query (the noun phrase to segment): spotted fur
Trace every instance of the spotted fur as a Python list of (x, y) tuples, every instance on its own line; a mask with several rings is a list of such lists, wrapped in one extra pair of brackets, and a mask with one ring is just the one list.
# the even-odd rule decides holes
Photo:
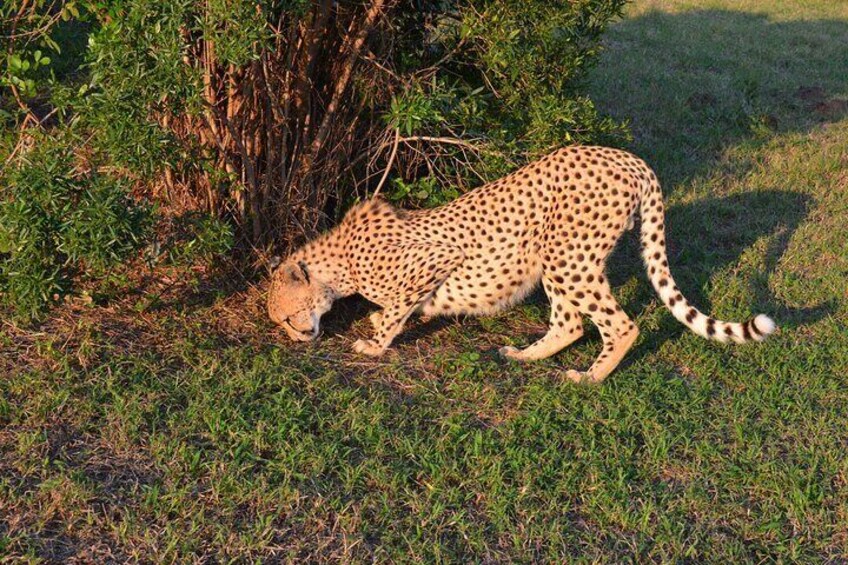
[(718, 341), (761, 341), (776, 329), (772, 320), (762, 314), (744, 323), (723, 322), (702, 314), (685, 299), (670, 274), (666, 250), (663, 197), (655, 174), (641, 159), (624, 151), (602, 147), (571, 146), (559, 150), (503, 178), (469, 192), (451, 203), (431, 210), (403, 211), (377, 199), (353, 207), (337, 228), (298, 250), (273, 274), (268, 303), (270, 318), (283, 326), (293, 339), (308, 340), (317, 336), (320, 318), (336, 298), (358, 293), (383, 308), (373, 316), (374, 338), (355, 342), (355, 351), (371, 355), (382, 354), (415, 310), (426, 316), (467, 314), (482, 315), (498, 312), (524, 298), (540, 281), (552, 305), (548, 333), (525, 349), (501, 348), (503, 356), (524, 361), (545, 358), (556, 353), (583, 335), (583, 316), (588, 317), (600, 330), (604, 349), (587, 372), (567, 371), (569, 379), (601, 381), (617, 366), (638, 335), (638, 330), (614, 298), (604, 272), (606, 259), (624, 231), (640, 216), (643, 256), (652, 285), (673, 316), (699, 335)]

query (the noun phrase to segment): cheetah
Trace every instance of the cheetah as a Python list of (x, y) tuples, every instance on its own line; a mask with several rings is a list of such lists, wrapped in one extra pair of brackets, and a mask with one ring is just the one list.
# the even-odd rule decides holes
[(439, 315), (486, 315), (496, 313), (525, 298), (540, 282), (550, 302), (550, 327), (545, 335), (524, 349), (507, 346), (499, 350), (504, 357), (520, 361), (538, 360), (552, 356), (582, 336), (584, 315), (599, 329), (603, 344), (601, 353), (587, 371), (568, 370), (565, 376), (575, 381), (601, 382), (617, 367), (640, 333), (613, 296), (605, 271), (605, 261), (624, 231), (633, 227), (637, 213), (641, 220), (641, 249), (651, 284), (672, 315), (698, 335), (722, 342), (762, 341), (776, 329), (773, 321), (762, 313), (743, 323), (721, 322), (698, 311), (683, 295), (670, 274), (664, 231), (664, 203), (656, 175), (642, 159), (622, 150), (597, 146), (567, 146), (500, 179), (473, 190), (438, 208), (412, 211), (398, 209), (378, 197), (353, 207), (336, 228), (299, 249), (272, 272), (267, 305), (270, 319), (283, 327), (292, 340), (308, 341), (318, 337), (320, 319), (336, 299), (357, 293), (383, 308), (371, 315), (374, 337), (354, 342), (354, 351), (375, 357), (383, 354), (414, 311), (427, 318)]

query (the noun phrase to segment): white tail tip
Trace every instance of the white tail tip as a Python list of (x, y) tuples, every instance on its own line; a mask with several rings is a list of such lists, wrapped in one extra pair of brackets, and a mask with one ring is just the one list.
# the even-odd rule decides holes
[(763, 314), (759, 314), (754, 318), (753, 323), (759, 333), (762, 334), (762, 339), (769, 335), (773, 333), (776, 329), (776, 325), (774, 321), (769, 317)]

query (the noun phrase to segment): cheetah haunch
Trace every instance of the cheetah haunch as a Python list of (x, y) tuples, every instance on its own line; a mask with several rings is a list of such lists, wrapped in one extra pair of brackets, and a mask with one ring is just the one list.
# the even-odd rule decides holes
[(415, 310), (427, 317), (438, 315), (483, 315), (500, 311), (524, 298), (541, 281), (552, 306), (548, 333), (526, 348), (503, 347), (499, 352), (508, 358), (525, 361), (547, 358), (583, 336), (582, 316), (588, 316), (600, 330), (604, 349), (587, 372), (567, 371), (572, 380), (602, 381), (619, 363), (638, 337), (638, 330), (614, 298), (604, 272), (605, 261), (622, 233), (632, 226), (636, 212), (641, 218), (642, 252), (653, 287), (675, 318), (699, 335), (719, 341), (761, 341), (775, 330), (774, 322), (763, 314), (743, 323), (723, 322), (702, 314), (683, 297), (669, 271), (664, 232), (664, 210), (661, 190), (655, 174), (642, 160), (626, 152), (606, 147), (565, 147), (497, 181), (478, 188), (439, 208), (415, 211), (401, 211), (380, 200), (367, 201), (351, 209), (338, 227), (295, 252), (273, 274), (268, 300), (269, 316), (295, 340), (306, 341), (318, 337), (320, 318), (337, 298), (358, 293), (383, 308), (370, 317), (375, 329), (374, 338), (355, 342), (355, 351), (376, 357), (384, 352)]

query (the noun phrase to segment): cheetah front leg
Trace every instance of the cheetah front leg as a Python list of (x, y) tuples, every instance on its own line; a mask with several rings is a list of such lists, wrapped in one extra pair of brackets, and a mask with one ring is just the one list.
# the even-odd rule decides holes
[(374, 312), (369, 316), (369, 320), (374, 330), (376, 331), (380, 329), (382, 321), (382, 311), (379, 310)]
[(445, 280), (463, 261), (464, 255), (459, 248), (447, 245), (424, 242), (408, 242), (410, 243), (387, 245), (381, 252), (386, 261), (397, 266), (391, 279), (380, 281), (381, 285), (376, 285), (379, 290), (366, 297), (378, 304), (384, 306), (383, 310), (372, 313), (370, 319), (375, 331), (373, 338), (356, 340), (353, 347), (356, 352), (372, 356), (381, 356), (402, 329), (409, 316), (431, 297), (436, 290)]
[(356, 352), (371, 356), (379, 356), (383, 354), (394, 339), (401, 331), (408, 318), (417, 307), (418, 303), (410, 305), (406, 304), (393, 304), (380, 311), (373, 313), (370, 318), (375, 331), (373, 339), (361, 339), (356, 341), (353, 346)]
[(582, 321), (578, 309), (568, 301), (563, 290), (556, 285), (550, 278), (546, 277), (543, 280), (543, 287), (549, 299), (551, 308), (549, 330), (543, 337), (524, 349), (520, 349), (510, 346), (502, 347), (499, 351), (502, 356), (519, 361), (529, 361), (542, 359), (552, 356), (578, 339), (583, 335)]

